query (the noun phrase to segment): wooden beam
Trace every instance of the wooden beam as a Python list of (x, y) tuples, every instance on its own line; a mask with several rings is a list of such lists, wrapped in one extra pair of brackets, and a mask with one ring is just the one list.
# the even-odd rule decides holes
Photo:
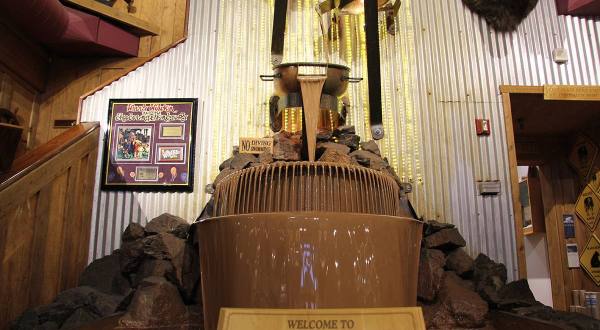
[(150, 35), (159, 35), (160, 31), (159, 27), (152, 23), (129, 14), (118, 10), (93, 0), (62, 0), (65, 4), (96, 14), (100, 16), (114, 21), (132, 28), (132, 32), (141, 36)]

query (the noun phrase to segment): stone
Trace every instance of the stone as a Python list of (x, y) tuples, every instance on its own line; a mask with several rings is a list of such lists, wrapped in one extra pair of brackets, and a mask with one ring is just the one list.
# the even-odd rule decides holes
[(230, 166), (231, 169), (236, 170), (240, 170), (246, 168), (248, 165), (257, 161), (257, 157), (252, 154), (245, 154), (238, 153), (240, 154), (235, 155), (232, 160)]
[(587, 330), (591, 329), (600, 330), (600, 321), (586, 315), (579, 313), (556, 311), (549, 307), (542, 304), (536, 304), (535, 306), (516, 308), (511, 312), (519, 315), (551, 322), (562, 328), (569, 329)]
[(338, 137), (345, 135), (352, 134), (356, 134), (356, 131), (355, 126), (351, 125), (345, 125), (336, 128), (333, 133), (333, 136)]
[(174, 268), (172, 264), (169, 260), (162, 260), (158, 259), (148, 258), (143, 261), (138, 270), (135, 277), (134, 284), (134, 288), (138, 287), (141, 282), (145, 279), (149, 277), (155, 276), (167, 278), (169, 275), (174, 273)]
[(443, 229), (448, 229), (455, 228), (455, 225), (448, 223), (442, 223), (435, 220), (429, 220), (424, 223), (424, 227), (423, 232), (424, 236), (428, 236), (439, 231)]
[(103, 293), (91, 287), (82, 286), (64, 291), (58, 294), (54, 303), (70, 307), (72, 312), (79, 308), (85, 307), (89, 311), (101, 317), (104, 317), (110, 315), (115, 312), (118, 305), (123, 297), (118, 295), (112, 295)]
[(119, 258), (119, 263), (121, 272), (126, 274), (131, 273), (136, 271), (143, 259), (144, 255), (143, 246), (144, 246), (143, 239), (139, 239), (134, 241), (128, 242), (124, 242), (121, 247), (118, 254)]
[(143, 253), (156, 259), (167, 260), (173, 260), (180, 257), (184, 252), (186, 241), (175, 236), (169, 233), (160, 233), (160, 234), (147, 237), (143, 240)]
[(211, 196), (210, 200), (209, 201), (205, 206), (200, 215), (196, 221), (196, 222), (204, 220), (212, 217), (214, 213), (214, 197)]
[(11, 330), (28, 330), (33, 329), (40, 324), (39, 319), (37, 313), (33, 309), (29, 309), (23, 313), (16, 319), (11, 322), (10, 327)]
[(352, 134), (351, 134), (341, 136), (337, 139), (337, 143), (340, 144), (346, 145), (348, 147), (353, 151), (358, 149), (360, 141), (360, 136)]
[(218, 174), (213, 183), (214, 188), (215, 187), (224, 179), (228, 176), (236, 171), (232, 169), (224, 169)]
[(182, 300), (176, 287), (165, 279), (161, 277), (150, 277), (143, 280), (135, 293), (126, 313), (119, 320), (120, 325), (126, 327), (149, 328), (165, 328), (186, 322), (187, 310)]
[(183, 223), (179, 224), (172, 230), (168, 232), (179, 238), (186, 239), (187, 239), (189, 231), (190, 225), (187, 223)]
[(469, 280), (464, 279), (458, 275), (453, 271), (445, 271), (444, 274), (445, 277), (452, 277), (452, 279), (451, 280), (467, 289), (472, 290), (470, 291), (475, 291), (475, 286), (473, 282)]
[(200, 289), (200, 259), (198, 251), (199, 251), (198, 247), (188, 243), (185, 249), (181, 260), (177, 259), (172, 261), (174, 264), (177, 283), (180, 293), (187, 304), (201, 303), (201, 301), (196, 301), (200, 295), (198, 293)]
[(475, 328), (484, 326), (486, 322), (485, 318), (488, 312), (488, 304), (475, 292), (466, 288), (457, 281), (457, 278), (447, 275), (444, 279), (444, 283), (439, 295), (439, 302), (451, 315), (458, 327), (469, 328)]
[(537, 5), (538, 0), (463, 0), (463, 3), (471, 10), (485, 19), (488, 24), (496, 30), (502, 32), (510, 32), (516, 30), (519, 25)]
[(507, 272), (506, 268), (503, 264), (492, 261), (489, 257), (484, 254), (479, 254), (474, 261), (473, 280), (477, 291), (481, 296), (484, 299), (494, 307), (499, 301), (499, 296), (498, 291), (506, 284), (507, 276)]
[(326, 162), (340, 164), (344, 164), (355, 165), (357, 164), (355, 160), (347, 154), (340, 153), (339, 151), (332, 149), (327, 149), (323, 154), (318, 160), (322, 162)]
[(444, 273), (445, 256), (442, 251), (437, 250), (421, 249), (421, 254), (419, 262), (419, 272), (417, 286), (417, 297), (423, 300), (430, 302), (435, 299), (441, 287)]
[(189, 224), (185, 220), (181, 218), (167, 213), (164, 213), (159, 216), (153, 219), (146, 225), (145, 229), (147, 233), (152, 234), (164, 233), (169, 232), (175, 229), (178, 225), (183, 224)]
[(390, 166), (385, 160), (378, 156), (368, 151), (362, 150), (356, 150), (350, 154), (358, 163), (366, 167), (376, 170), (380, 171), (385, 169)]
[(258, 162), (261, 164), (269, 164), (273, 163), (274, 159), (273, 158), (273, 154), (272, 154), (268, 152), (264, 152), (264, 153), (259, 154), (258, 158)]
[(145, 237), (145, 232), (144, 227), (137, 223), (130, 223), (127, 227), (123, 233), (122, 237), (122, 241), (125, 242), (130, 242)]
[(450, 252), (447, 257), (446, 264), (446, 268), (453, 271), (460, 276), (468, 276), (472, 273), (473, 269), (473, 258), (468, 255), (461, 247)]
[(231, 169), (231, 164), (234, 157), (231, 157), (229, 158), (220, 164), (219, 169), (219, 171), (222, 171), (226, 169)]
[(92, 313), (84, 308), (79, 308), (64, 322), (60, 329), (76, 329), (83, 325), (87, 324), (99, 318), (99, 316)]
[(302, 143), (300, 135), (293, 135), (283, 132), (281, 132), (274, 135), (273, 160), (293, 161), (297, 161), (301, 160), (301, 153)]
[(434, 248), (448, 251), (457, 248), (466, 246), (466, 243), (464, 239), (460, 234), (456, 228), (451, 228), (447, 229), (443, 229), (435, 233), (424, 238), (424, 244), (426, 248)]
[(110, 255), (96, 260), (86, 267), (80, 278), (79, 284), (82, 286), (89, 286), (105, 293), (123, 295), (129, 291), (130, 287), (128, 280), (120, 271), (119, 252)]
[(348, 155), (350, 151), (349, 147), (345, 145), (333, 142), (319, 142), (321, 143), (317, 143), (316, 150), (317, 148), (317, 154), (321, 154), (327, 151), (328, 150), (334, 150), (341, 154)]
[(368, 151), (376, 155), (381, 157), (380, 149), (379, 148), (377, 144), (374, 140), (371, 140), (366, 142), (360, 143), (360, 146), (362, 150)]
[(506, 285), (499, 290), (498, 295), (499, 297), (498, 308), (502, 310), (510, 310), (514, 308), (532, 306), (538, 303), (535, 298), (530, 288), (526, 279), (522, 279), (520, 280), (514, 281)]
[(323, 141), (328, 141), (333, 137), (333, 133), (329, 131), (325, 130), (322, 130), (318, 132), (316, 137), (318, 142)]

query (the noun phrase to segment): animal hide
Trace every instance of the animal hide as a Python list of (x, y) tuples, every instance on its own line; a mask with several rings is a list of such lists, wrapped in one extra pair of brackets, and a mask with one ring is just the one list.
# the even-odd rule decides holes
[(518, 26), (536, 6), (539, 0), (462, 0), (465, 5), (471, 10), (484, 18), (495, 30), (505, 32), (514, 31)]

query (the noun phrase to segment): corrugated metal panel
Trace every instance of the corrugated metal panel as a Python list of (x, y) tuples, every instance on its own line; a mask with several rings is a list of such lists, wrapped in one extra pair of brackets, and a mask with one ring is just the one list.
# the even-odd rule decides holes
[[(109, 254), (120, 245), (120, 237), (122, 232), (131, 221), (143, 224), (148, 220), (166, 211), (192, 221), (198, 215), (207, 201), (207, 197), (204, 193), (204, 186), (210, 182), (211, 164), (211, 125), (212, 107), (216, 51), (216, 31), (219, 3), (214, 1), (190, 1), (190, 18), (189, 35), (187, 41), (143, 66), (114, 83), (84, 100), (82, 116), (82, 121), (101, 121), (103, 133), (107, 128), (107, 116), (109, 98), (191, 97), (199, 99), (199, 114), (197, 126), (195, 182), (194, 193), (162, 193), (100, 192), (98, 186), (95, 191), (90, 250), (90, 260)], [(99, 167), (96, 178), (100, 177)], [(97, 179), (97, 186), (101, 180)]]
[[(419, 212), (427, 218), (437, 218), (456, 224), (464, 235), (471, 253), (484, 252), (494, 259), (504, 262), (512, 275), (516, 276), (517, 267), (507, 150), (502, 107), (498, 86), (503, 84), (524, 85), (565, 84), (598, 84), (600, 79), (600, 56), (598, 52), (600, 39), (600, 21), (592, 19), (557, 16), (554, 0), (541, 0), (536, 8), (514, 33), (498, 33), (488, 27), (484, 20), (464, 7), (460, 0), (420, 0), (411, 2), (414, 19), (416, 69), (414, 95), (419, 124), (423, 173), (412, 173), (417, 179), (413, 201)], [(503, 192), (499, 197), (484, 197), (476, 195), (476, 180), (501, 180)], [(492, 137), (479, 139), (474, 133), (474, 118), (487, 118), (492, 120)], [(566, 47), (571, 58), (566, 65), (557, 65), (552, 61), (551, 52), (558, 47)]]
[[(404, 180), (411, 181), (415, 189), (412, 200), (421, 216), (453, 222), (463, 231), (472, 254), (483, 252), (506, 264), (512, 276), (517, 272), (507, 154), (501, 103), (498, 90), (499, 84), (540, 85), (546, 83), (569, 84), (598, 84), (599, 76), (600, 23), (596, 20), (557, 16), (553, 0), (543, 0), (515, 33), (496, 33), (463, 6), (461, 0), (404, 0), (396, 36), (382, 35), (382, 70), (387, 137), (379, 145)], [(190, 37), (187, 42), (87, 99), (84, 103), (83, 119), (102, 121), (105, 129), (107, 99), (121, 97), (197, 97), (203, 102), (202, 115), (198, 123), (197, 180), (194, 194), (100, 193), (95, 206), (92, 257), (102, 256), (118, 246), (120, 233), (130, 221), (141, 222), (167, 211), (192, 220), (207, 200), (202, 188), (216, 172), (215, 165), (224, 159), (239, 136), (267, 134), (266, 102), (272, 87), (255, 79), (258, 74), (269, 72), (269, 58), (272, 0), (222, 1), (218, 3), (207, 1), (191, 1)], [(316, 0), (298, 0), (291, 3), (285, 60), (324, 60), (319, 38), (314, 32), (319, 26), (311, 10)], [(340, 60), (350, 66), (356, 76), (365, 75), (363, 23), (360, 18), (351, 18), (347, 35), (353, 45)], [(350, 87), (349, 93), (354, 106), (350, 120), (364, 138), (368, 133), (368, 121), (363, 110), (367, 105), (364, 84)], [(500, 180), (504, 190), (498, 198), (476, 196), (475, 180)], [(488, 138), (477, 138), (473, 131), (474, 118), (491, 118), (493, 135)], [(555, 65), (551, 59), (551, 50), (562, 45), (569, 50), (570, 60), (566, 65)]]

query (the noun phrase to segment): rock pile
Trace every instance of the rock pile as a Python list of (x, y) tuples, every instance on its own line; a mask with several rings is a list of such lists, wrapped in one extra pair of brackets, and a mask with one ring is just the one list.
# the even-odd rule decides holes
[[(189, 223), (182, 219), (166, 213), (149, 222), (145, 228), (138, 224), (132, 222), (123, 233), (121, 247), (110, 255), (92, 262), (85, 270), (80, 279), (80, 286), (60, 293), (52, 304), (28, 310), (12, 323), (11, 329), (74, 329), (85, 325), (91, 328), (112, 329), (145, 328), (202, 329), (201, 302), (199, 298), (199, 267), (198, 248), (194, 245)], [(108, 317), (108, 322), (101, 320)]]
[(561, 312), (556, 311), (536, 301), (526, 280), (519, 280), (507, 284), (507, 270), (503, 264), (495, 262), (485, 255), (480, 253), (474, 260), (464, 251), (465, 241), (454, 225), (433, 221), (429, 221), (424, 224), (419, 270), (418, 287), (418, 303), (422, 307), (428, 329), (493, 329), (489, 316), (491, 311), (504, 311), (524, 316), (552, 322), (568, 329), (600, 329), (600, 322), (594, 319), (581, 314)]

